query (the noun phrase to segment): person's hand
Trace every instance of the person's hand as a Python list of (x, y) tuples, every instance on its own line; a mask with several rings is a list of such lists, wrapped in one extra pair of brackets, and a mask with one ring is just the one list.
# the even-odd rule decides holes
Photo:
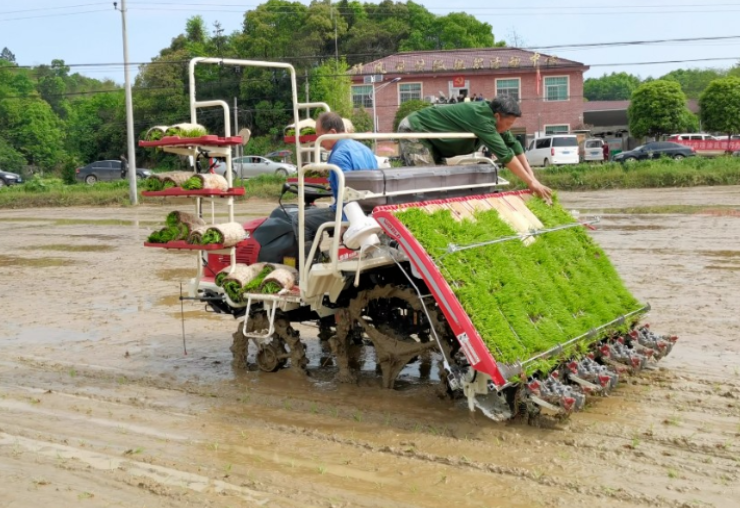
[(552, 191), (549, 187), (545, 186), (538, 181), (534, 181), (530, 186), (530, 188), (534, 194), (544, 200), (548, 205), (552, 205)]

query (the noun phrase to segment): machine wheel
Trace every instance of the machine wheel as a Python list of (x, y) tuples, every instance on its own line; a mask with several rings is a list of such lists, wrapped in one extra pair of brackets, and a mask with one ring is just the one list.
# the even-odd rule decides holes
[(545, 158), (543, 162), (543, 166), (546, 168), (548, 168), (550, 166), (550, 162), (549, 159)]
[(349, 319), (353, 326), (361, 327), (374, 345), (378, 363), (382, 368), (382, 387), (393, 388), (395, 380), (403, 367), (417, 357), (439, 348), (432, 334), (433, 327), (440, 339), (444, 354), (451, 359), (460, 347), (447, 324), (431, 298), (425, 302), (431, 321), (427, 318), (422, 302), (413, 288), (391, 285), (387, 285), (360, 292), (350, 303), (348, 307)]
[(234, 172), (232, 169), (232, 185), (238, 179), (238, 175), (235, 170)]
[(88, 175), (85, 179), (86, 184), (90, 185), (94, 185), (97, 181), (97, 177), (94, 175)]
[(275, 175), (282, 178), (287, 178), (288, 174), (287, 170), (283, 168), (279, 168), (275, 171)]
[(634, 157), (628, 157), (623, 161), (628, 164), (632, 164), (637, 162), (637, 159)]
[(265, 372), (275, 372), (285, 364), (285, 360), (279, 359), (280, 353), (274, 344), (270, 344), (263, 347), (258, 353), (256, 359), (259, 369)]
[(5, 184), (4, 180), (0, 179), (0, 188), (4, 187), (5, 185)]
[(676, 155), (672, 158), (677, 161), (683, 160), (685, 157), (683, 155), (679, 154)]

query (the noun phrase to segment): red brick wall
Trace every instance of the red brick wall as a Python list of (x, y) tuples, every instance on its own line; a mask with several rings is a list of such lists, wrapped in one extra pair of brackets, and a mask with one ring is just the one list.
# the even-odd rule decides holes
[[(569, 125), (572, 130), (583, 124), (583, 74), (581, 70), (541, 71), (542, 83), (539, 98), (536, 93), (535, 73), (531, 71), (518, 73), (477, 74), (466, 76), (470, 83), (470, 94), (482, 94), (487, 100), (495, 96), (495, 79), (520, 78), (520, 100), (523, 116), (515, 123), (514, 128), (524, 128), (527, 134), (534, 134), (537, 130), (544, 131), (546, 125)], [(422, 83), (422, 97), (437, 96), (440, 90), (447, 96), (452, 74), (443, 76), (404, 76), (401, 82), (386, 86), (377, 92), (376, 110), (379, 119), (378, 128), (379, 132), (388, 132), (392, 130), (393, 120), (399, 104), (398, 92), (400, 83)], [(544, 79), (548, 76), (569, 76), (569, 101), (544, 101)], [(388, 75), (386, 81), (396, 76)], [(455, 75), (466, 75), (462, 72)], [(360, 80), (353, 84), (361, 84)], [(372, 115), (372, 109), (367, 111)]]

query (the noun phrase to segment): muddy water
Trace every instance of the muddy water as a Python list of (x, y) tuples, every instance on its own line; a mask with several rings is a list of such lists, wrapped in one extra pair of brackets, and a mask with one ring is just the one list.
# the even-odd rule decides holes
[[(145, 237), (174, 206), (109, 209), (5, 210), (0, 221), (0, 298), (4, 319), (0, 321), (0, 506), (101, 506), (450, 507), (557, 507), (584, 506), (735, 507), (740, 496), (740, 312), (740, 217), (730, 213), (696, 213), (695, 209), (740, 209), (740, 188), (715, 189), (605, 192), (561, 195), (567, 207), (602, 216), (601, 229), (593, 233), (637, 296), (653, 305), (651, 324), (657, 331), (680, 334), (681, 341), (660, 367), (622, 384), (609, 398), (592, 399), (586, 410), (555, 428), (536, 428), (513, 424), (496, 424), (438, 397), (436, 362), (409, 366), (397, 391), (378, 390), (372, 351), (359, 351), (364, 371), (358, 386), (337, 385), (331, 380), (334, 370), (310, 326), (299, 327), (311, 354), (311, 378), (286, 370), (273, 374), (232, 371), (229, 347), (237, 322), (232, 318), (202, 313), (202, 306), (178, 301), (180, 284), (195, 270), (194, 255), (142, 248)], [(689, 205), (688, 213), (632, 214), (607, 212), (654, 204)], [(247, 218), (272, 210), (270, 203), (239, 204), (238, 216)], [(185, 345), (182, 334), (181, 315), (185, 315)]]

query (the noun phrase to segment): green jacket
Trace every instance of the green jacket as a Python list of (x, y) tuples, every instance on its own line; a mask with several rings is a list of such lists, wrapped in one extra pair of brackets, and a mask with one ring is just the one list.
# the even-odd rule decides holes
[(515, 155), (519, 155), (524, 152), (521, 145), (509, 131), (499, 134), (496, 130), (496, 120), (487, 101), (472, 101), (455, 104), (428, 107), (411, 114), (407, 117), (410, 125), (414, 132), (435, 133), (451, 132), (452, 133), (469, 132), (475, 135), (478, 139), (425, 139), (421, 141), (430, 144), (441, 157), (451, 157), (473, 153), (482, 145), (486, 145), (502, 165), (507, 165)]

